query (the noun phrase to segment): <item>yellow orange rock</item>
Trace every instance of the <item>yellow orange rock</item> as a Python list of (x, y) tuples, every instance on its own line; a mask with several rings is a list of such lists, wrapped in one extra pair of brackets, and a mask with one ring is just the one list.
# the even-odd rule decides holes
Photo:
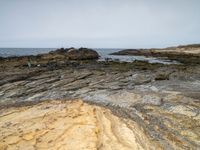
[(110, 149), (119, 150), (130, 150), (137, 149), (135, 150), (149, 149), (153, 148), (153, 145), (138, 126), (129, 120), (123, 120), (112, 114), (110, 110), (97, 106), (87, 104), (80, 101), (68, 101), (64, 102), (60, 101), (53, 101), (49, 102), (43, 102), (36, 105), (17, 108), (12, 108), (1, 110), (0, 117), (0, 149), (43, 149), (54, 150), (58, 149), (71, 150), (90, 150), (101, 149), (112, 150)]

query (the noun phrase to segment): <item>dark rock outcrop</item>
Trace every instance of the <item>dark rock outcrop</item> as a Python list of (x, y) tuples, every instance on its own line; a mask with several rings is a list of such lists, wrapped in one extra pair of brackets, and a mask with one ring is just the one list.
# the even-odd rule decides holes
[(64, 48), (59, 48), (59, 49), (52, 51), (49, 52), (49, 54), (62, 54), (67, 52), (69, 50)]
[(178, 61), (182, 63), (186, 63), (190, 64), (191, 63), (196, 64), (200, 64), (200, 44), (194, 44), (192, 45), (183, 45), (175, 47), (169, 47), (160, 49), (156, 48), (146, 49), (128, 49), (122, 50), (118, 52), (113, 53), (110, 55), (129, 55), (138, 56), (155, 57), (160, 57), (167, 58), (171, 60), (175, 60)]
[(71, 60), (85, 60), (89, 59), (87, 60), (91, 59), (89, 60), (93, 59), (97, 59), (99, 58), (99, 54), (95, 51), (91, 49), (83, 48), (79, 48), (81, 49), (69, 49), (66, 54), (68, 59)]
[(49, 53), (44, 55), (46, 59), (47, 58), (51, 57), (56, 58), (54, 57), (59, 58), (70, 60), (85, 60), (98, 59), (99, 57), (99, 55), (95, 50), (86, 48), (81, 48), (77, 49), (72, 47), (70, 48), (61, 48), (54, 51), (49, 52)]
[(98, 53), (94, 50), (86, 48), (82, 48), (76, 49), (72, 47), (73, 48), (62, 48), (52, 51), (51, 51), (48, 53), (41, 54), (35, 55), (21, 56), (5, 57), (0, 57), (0, 63), (6, 63), (8, 66), (10, 62), (11, 63), (13, 67), (13, 62), (17, 68), (17, 66), (27, 66), (29, 63), (32, 68), (34, 66), (43, 66), (43, 64), (56, 63), (60, 63), (64, 62), (66, 63), (70, 61), (71, 60), (78, 60), (76, 61), (83, 60), (95, 60), (99, 58), (100, 57)]

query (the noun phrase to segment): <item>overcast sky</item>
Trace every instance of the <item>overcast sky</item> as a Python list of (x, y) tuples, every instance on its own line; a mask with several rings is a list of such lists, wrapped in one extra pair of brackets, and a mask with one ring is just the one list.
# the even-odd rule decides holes
[(0, 0), (0, 47), (72, 47), (70, 46), (78, 47), (109, 48), (126, 48), (161, 47), (193, 43), (200, 43), (200, 0)]

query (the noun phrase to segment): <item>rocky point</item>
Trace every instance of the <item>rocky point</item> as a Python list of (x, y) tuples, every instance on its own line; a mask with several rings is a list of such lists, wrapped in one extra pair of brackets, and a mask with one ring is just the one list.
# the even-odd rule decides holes
[(200, 69), (199, 63), (191, 65), (187, 63), (166, 65), (157, 63), (153, 64), (139, 61), (131, 62), (118, 62), (112, 61), (100, 62), (95, 60), (100, 56), (91, 58), (92, 53), (86, 55), (88, 59), (82, 58), (73, 60), (66, 56), (71, 52), (79, 57), (77, 50), (71, 49), (62, 49), (46, 54), (35, 56), (28, 56), (8, 58), (4, 58), (0, 60), (0, 143), (0, 149), (103, 149), (170, 149), (199, 149), (200, 145)]

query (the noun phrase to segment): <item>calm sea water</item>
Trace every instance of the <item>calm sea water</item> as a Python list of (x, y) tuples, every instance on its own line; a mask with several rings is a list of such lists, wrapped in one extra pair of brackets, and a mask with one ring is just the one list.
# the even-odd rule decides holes
[[(151, 63), (157, 63), (170, 64), (174, 64), (179, 63), (175, 61), (171, 61), (166, 59), (162, 59), (150, 57), (140, 56), (120, 56), (108, 55), (111, 53), (116, 52), (122, 49), (105, 49), (97, 48), (99, 49), (95, 49), (99, 54), (102, 57), (98, 60), (101, 61), (103, 61), (108, 58), (114, 60), (129, 62), (135, 61), (136, 60), (147, 61)], [(49, 51), (56, 50), (56, 48), (0, 48), (0, 55), (1, 57), (18, 56), (31, 55), (35, 55), (44, 53), (48, 53)]]
[(47, 52), (57, 49), (55, 48), (0, 48), (0, 56), (2, 57), (17, 56), (33, 55), (41, 54), (42, 53), (49, 53)]

